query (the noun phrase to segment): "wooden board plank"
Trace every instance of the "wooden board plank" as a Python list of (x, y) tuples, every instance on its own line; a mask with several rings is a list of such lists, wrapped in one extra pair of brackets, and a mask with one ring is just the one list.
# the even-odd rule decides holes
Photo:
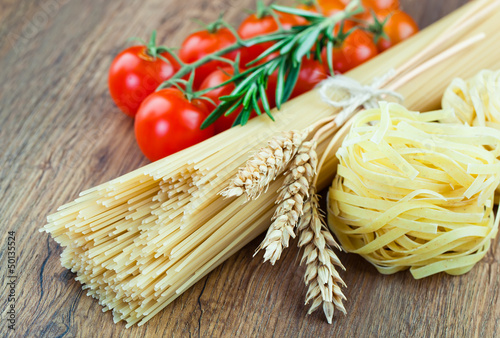
[[(184, 36), (195, 29), (192, 18), (208, 21), (215, 19), (220, 11), (226, 11), (228, 20), (237, 24), (245, 15), (241, 9), (253, 7), (251, 0), (143, 1), (38, 1), (0, 1), (0, 87), (0, 192), (3, 198), (0, 207), (2, 248), (0, 252), (3, 291), (0, 297), (2, 316), (0, 332), (14, 336), (117, 336), (123, 334), (134, 336), (202, 336), (310, 336), (314, 335), (371, 336), (400, 335), (491, 336), (500, 331), (498, 244), (494, 245), (490, 254), (468, 274), (459, 278), (442, 275), (416, 281), (407, 273), (381, 277), (368, 263), (356, 256), (341, 254), (341, 259), (349, 270), (341, 275), (349, 286), (346, 291), (348, 316), (336, 316), (333, 326), (327, 324), (320, 313), (307, 317), (303, 299), (306, 289), (302, 281), (303, 267), (298, 267), (298, 248), (291, 247), (274, 267), (251, 258), (260, 238), (251, 243), (190, 289), (146, 325), (125, 330), (123, 323), (114, 325), (110, 313), (103, 314), (97, 302), (86, 296), (72, 273), (60, 267), (59, 256), (61, 249), (47, 235), (38, 233), (48, 212), (75, 197), (79, 191), (103, 182), (146, 164), (134, 140), (132, 121), (117, 111), (107, 94), (107, 69), (114, 55), (125, 46), (127, 37), (147, 35), (152, 29), (158, 29), (160, 41), (170, 45), (178, 45)], [(18, 278), (17, 327), (15, 333), (8, 330), (6, 321), (7, 291), (6, 252), (8, 229), (17, 233)], [(461, 5), (465, 0), (436, 1), (402, 0), (404, 8), (416, 18), (423, 27)]]

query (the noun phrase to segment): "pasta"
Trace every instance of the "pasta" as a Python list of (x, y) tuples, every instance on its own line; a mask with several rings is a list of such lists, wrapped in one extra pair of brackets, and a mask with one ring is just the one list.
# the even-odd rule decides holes
[(453, 109), (457, 117), (464, 123), (476, 126), (489, 126), (500, 130), (500, 71), (483, 70), (469, 80), (465, 81), (460, 78), (454, 79), (448, 87), (445, 92), (442, 99), (442, 106), (446, 109)]
[[(65, 249), (61, 256), (62, 265), (76, 273), (77, 277), (89, 294), (98, 300), (105, 310), (113, 309), (114, 321), (126, 320), (128, 326), (146, 322), (193, 284), (243, 246), (265, 230), (274, 211), (274, 194), (282, 184), (282, 178), (271, 184), (269, 191), (256, 201), (245, 203), (246, 197), (226, 200), (218, 195), (248, 156), (247, 152), (238, 152), (234, 149), (255, 148), (263, 145), (276, 128), (288, 129), (290, 123), (304, 125), (312, 120), (310, 116), (298, 116), (292, 121), (285, 116), (266, 131), (260, 128), (260, 134), (255, 138), (255, 130), (265, 122), (259, 121), (253, 126), (231, 130), (234, 148), (225, 146), (220, 142), (214, 141), (202, 144), (154, 163), (109, 182), (81, 193), (78, 199), (59, 208), (58, 212), (49, 216), (44, 231), (49, 232)], [(326, 145), (326, 140), (332, 133), (326, 133), (319, 148), (320, 152)], [(324, 117), (336, 111), (324, 108), (324, 115), (318, 114), (318, 118)], [(187, 164), (185, 158), (191, 159)]]
[[(59, 208), (57, 212), (48, 217), (48, 223), (44, 228), (63, 248), (61, 260), (64, 267), (72, 270), (89, 294), (97, 299), (105, 311), (112, 310), (115, 321), (125, 320), (127, 326), (144, 324), (187, 289), (241, 248), (267, 229), (274, 207), (275, 193), (282, 184), (282, 179), (275, 181), (259, 199), (245, 204), (245, 197), (228, 200), (222, 199), (218, 194), (246, 160), (249, 154), (262, 146), (274, 135), (282, 131), (302, 129), (339, 112), (322, 102), (317, 92), (312, 91), (283, 106), (282, 112), (275, 114), (276, 122), (271, 122), (265, 116), (253, 119), (243, 128), (234, 128), (197, 145), (84, 192), (74, 201)], [(500, 60), (492, 52), (484, 57), (481, 49), (493, 45), (500, 37), (497, 24), (500, 13), (493, 13), (467, 32), (473, 34), (485, 31), (490, 34), (476, 48), (462, 57), (445, 60), (398, 90), (412, 106), (435, 104), (439, 98), (437, 94), (457, 72), (464, 75), (485, 67), (500, 67)], [(362, 83), (369, 83), (373, 78), (385, 74), (390, 68), (405, 65), (429, 45), (429, 41), (463, 17), (469, 17), (476, 4), (469, 4), (432, 27), (353, 71), (350, 76)], [(321, 189), (330, 184), (337, 166), (334, 156), (326, 160), (320, 173), (317, 188)], [(465, 32), (445, 35), (432, 54), (467, 36)], [(324, 134), (318, 142), (317, 152), (321, 156), (334, 132)], [(434, 81), (439, 73), (441, 81)], [(491, 5), (494, 1), (481, 1)]]
[(497, 130), (487, 127), (471, 127), (459, 124), (447, 124), (435, 122), (454, 119), (453, 110), (443, 110), (419, 114), (394, 103), (381, 102), (379, 108), (361, 112), (354, 119), (350, 130), (337, 154), (339, 164), (336, 177), (329, 192), (329, 225), (346, 251), (361, 255), (376, 267), (380, 273), (389, 274), (409, 268), (414, 278), (421, 278), (444, 271), (454, 275), (466, 273), (486, 254), (498, 230), (500, 217), (494, 215), (494, 192), (500, 181), (500, 162), (496, 159), (500, 153), (500, 135)]
[[(494, 128), (500, 131), (500, 70), (495, 71), (489, 70), (483, 70), (469, 80), (465, 81), (459, 78), (454, 79), (446, 90), (443, 96), (442, 103), (443, 108), (449, 108), (454, 110), (456, 115), (462, 123), (477, 126), (486, 126)], [(500, 186), (497, 190), (497, 204), (500, 196)]]

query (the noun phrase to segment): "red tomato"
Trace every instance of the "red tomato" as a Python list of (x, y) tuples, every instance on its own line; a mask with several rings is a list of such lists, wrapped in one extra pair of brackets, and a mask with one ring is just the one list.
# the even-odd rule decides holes
[[(322, 11), (325, 16), (331, 16), (336, 14), (341, 11), (345, 11), (345, 7), (349, 2), (351, 0), (318, 0), (318, 4)], [(371, 17), (371, 13), (365, 10), (365, 11), (359, 14), (354, 16), (354, 18), (362, 20), (369, 20)], [(344, 23), (354, 26), (356, 23), (352, 20), (346, 19)]]
[(376, 12), (383, 10), (398, 10), (400, 7), (400, 1), (398, 0), (362, 0), (362, 4), (364, 8), (368, 10), (372, 9)]
[(318, 5), (322, 11), (325, 16), (331, 16), (345, 9), (345, 4), (340, 0), (318, 0)]
[[(372, 58), (378, 54), (377, 48), (369, 34), (357, 29), (350, 34), (342, 44), (342, 45), (334, 47), (332, 57), (333, 67), (336, 72), (344, 73), (354, 68)], [(322, 57), (324, 66), (328, 69), (327, 55), (326, 50), (323, 50)]]
[[(313, 3), (309, 4), (304, 3), (299, 5), (298, 4), (297, 9), (298, 9), (310, 12), (317, 13), (318, 13), (318, 9)], [(308, 24), (308, 20), (302, 17), (298, 16), (296, 16), (297, 25), (306, 25)]]
[(157, 87), (164, 81), (168, 80), (181, 67), (169, 53), (160, 54), (169, 61), (166, 62), (158, 57), (154, 58), (147, 53), (147, 47), (142, 45), (128, 48), (115, 57), (110, 67), (108, 77), (108, 84), (111, 96), (118, 107), (126, 114), (132, 117), (135, 116), (140, 105), (145, 98), (156, 90)]
[(419, 30), (418, 26), (415, 22), (411, 17), (411, 16), (400, 10), (395, 11), (391, 11), (379, 12), (377, 16), (380, 21), (383, 21), (388, 15), (392, 15), (390, 17), (384, 26), (383, 30), (390, 40), (384, 39), (380, 39), (377, 44), (377, 46), (380, 52), (384, 51), (402, 41), (407, 39), (418, 32)]
[(318, 9), (317, 8), (314, 4), (313, 2), (309, 3), (304, 3), (297, 6), (297, 8), (303, 10), (315, 13), (318, 13)]
[[(300, 95), (313, 89), (318, 83), (327, 78), (327, 73), (323, 65), (320, 61), (304, 57), (302, 61), (301, 67), (297, 81), (297, 82), (291, 94), (290, 99), (292, 99)], [(276, 99), (277, 77), (278, 71), (276, 71), (269, 77), (267, 93), (270, 102), (274, 108)]]
[[(395, 10), (399, 9), (400, 5), (400, 1), (398, 0), (361, 0), (361, 3), (364, 8), (368, 10), (373, 9), (374, 11), (385, 10)], [(340, 3), (341, 2), (346, 6), (352, 0), (340, 0)], [(319, 3), (325, 2), (329, 2), (329, 0), (318, 0)]]
[[(217, 86), (229, 80), (235, 72), (232, 68), (225, 68), (223, 69), (218, 69), (208, 75), (200, 86), (200, 90), (204, 90), (213, 87)], [(230, 95), (235, 87), (234, 83), (230, 83), (223, 86), (212, 90), (203, 95), (216, 103), (215, 105), (206, 100), (206, 105), (209, 110), (212, 111), (222, 102), (218, 99), (222, 96)], [(222, 116), (214, 122), (215, 133), (217, 134), (231, 128), (237, 116), (241, 112), (242, 108), (241, 107), (228, 116)]]
[[(279, 27), (274, 17), (269, 15), (259, 18), (256, 14), (252, 14), (243, 21), (238, 30), (239, 36), (243, 39), (249, 39), (257, 36), (269, 34), (277, 31)], [(268, 42), (244, 48), (241, 55), (241, 64), (243, 66), (255, 59), (267, 49), (273, 45), (273, 42)], [(280, 22), (284, 30), (285, 29), (289, 29), (293, 26), (301, 24), (296, 16), (283, 13), (278, 13), (280, 18)]]
[(146, 157), (152, 161), (160, 159), (196, 144), (209, 138), (215, 134), (212, 126), (203, 130), (199, 129), (202, 123), (208, 115), (208, 111), (203, 102), (196, 100), (189, 102), (178, 89), (169, 88), (158, 91), (152, 94), (145, 99), (138, 110), (135, 122), (135, 131), (136, 139), (141, 150)]
[(313, 89), (318, 83), (327, 78), (327, 73), (322, 63), (317, 60), (304, 58), (302, 62), (297, 83), (292, 91), (291, 98), (294, 98), (300, 95)]
[[(206, 30), (196, 32), (188, 36), (184, 41), (179, 51), (179, 56), (182, 61), (186, 63), (192, 63), (209, 54), (213, 53), (231, 45), (236, 42), (236, 39), (229, 29), (225, 28), (220, 28), (213, 32)], [(218, 61), (214, 60), (207, 63), (196, 69), (194, 83), (194, 87), (198, 88), (206, 77), (217, 68), (226, 67), (228, 64), (222, 61)], [(239, 52), (235, 50), (223, 56), (223, 57), (234, 60)]]
[[(383, 10), (395, 10), (399, 9), (400, 5), (399, 0), (360, 0), (364, 10), (363, 12), (355, 16), (358, 19), (368, 21), (372, 21), (372, 17), (373, 15), (372, 11), (376, 13)], [(341, 2), (345, 7), (352, 0), (334, 0)], [(318, 1), (328, 3), (330, 0), (320, 0)]]

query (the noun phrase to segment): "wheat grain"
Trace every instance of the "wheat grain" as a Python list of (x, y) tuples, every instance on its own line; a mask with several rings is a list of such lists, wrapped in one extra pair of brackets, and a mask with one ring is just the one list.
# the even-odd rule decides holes
[(301, 264), (305, 262), (306, 266), (306, 270), (304, 278), (305, 283), (308, 287), (305, 304), (307, 304), (312, 301), (308, 314), (312, 313), (322, 304), (328, 323), (332, 323), (335, 308), (346, 314), (342, 301), (346, 299), (339, 285), (346, 286), (334, 266), (338, 266), (345, 270), (339, 259), (332, 249), (332, 247), (340, 248), (329, 231), (326, 227), (321, 213), (319, 209), (318, 196), (316, 193), (315, 187), (311, 187), (308, 193), (309, 198), (304, 205), (303, 210), (304, 214), (299, 223), (298, 230), (300, 234), (299, 242), (298, 246), (305, 249), (301, 260)]
[(301, 131), (292, 131), (284, 132), (274, 137), (269, 141), (267, 146), (262, 148), (258, 151), (246, 162), (245, 166), (240, 168), (236, 176), (232, 179), (227, 188), (223, 190), (220, 194), (225, 197), (237, 197), (246, 194), (248, 200), (257, 199), (262, 192), (266, 191), (270, 183), (284, 171), (289, 163), (293, 159), (304, 140), (309, 135), (309, 129)]
[(317, 161), (316, 147), (317, 143), (313, 142), (304, 142), (297, 152), (287, 173), (282, 188), (278, 191), (279, 194), (275, 204), (279, 204), (272, 219), (273, 221), (263, 241), (257, 250), (265, 249), (264, 262), (269, 260), (273, 266), (280, 257), (283, 249), (289, 246), (290, 237), (295, 238), (295, 228), (299, 220), (303, 213), (303, 207), (305, 199), (309, 197), (308, 192), (312, 181), (316, 173)]

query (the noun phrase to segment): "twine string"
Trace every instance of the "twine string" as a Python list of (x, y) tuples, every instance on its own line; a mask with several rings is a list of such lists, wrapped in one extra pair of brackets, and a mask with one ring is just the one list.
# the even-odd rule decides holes
[[(323, 101), (336, 108), (341, 108), (341, 112), (334, 119), (336, 126), (342, 125), (360, 108), (370, 109), (378, 107), (379, 100), (386, 100), (388, 96), (395, 99), (401, 104), (404, 99), (402, 95), (394, 91), (380, 88), (393, 77), (395, 71), (391, 70), (382, 76), (375, 78), (370, 85), (364, 85), (357, 81), (347, 76), (341, 75), (330, 77), (319, 84), (319, 92)], [(333, 94), (337, 94), (342, 93), (343, 99), (333, 98)]]

